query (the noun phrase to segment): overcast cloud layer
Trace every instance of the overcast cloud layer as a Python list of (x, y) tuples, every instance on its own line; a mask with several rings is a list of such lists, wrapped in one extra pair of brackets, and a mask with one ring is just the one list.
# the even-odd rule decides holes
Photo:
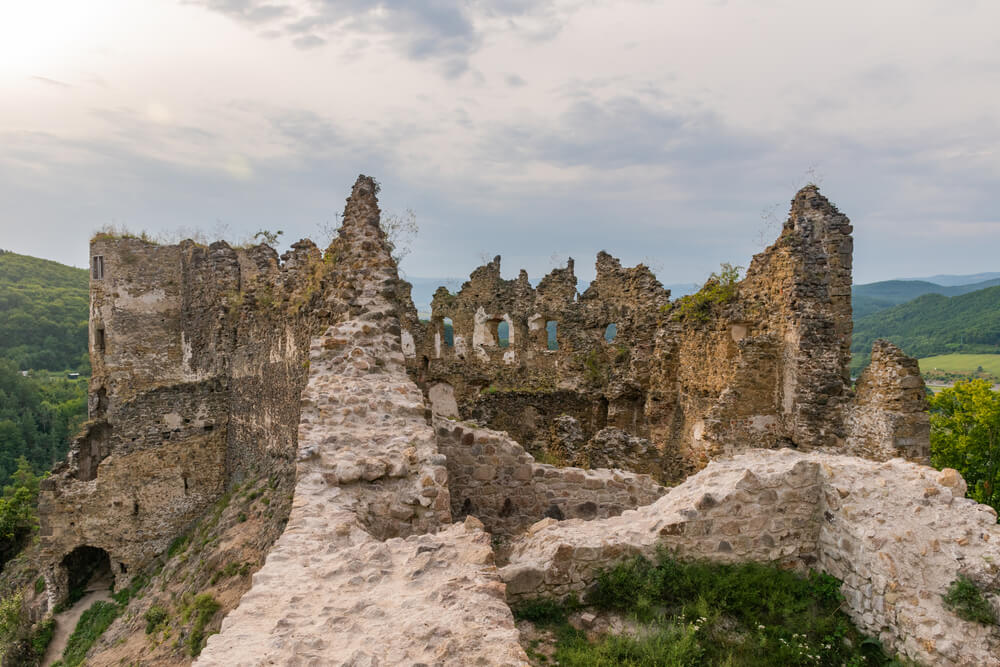
[(260, 229), (283, 229), (285, 245), (334, 221), (358, 172), (376, 176), (383, 184), (383, 210), (414, 209), (421, 231), (403, 268), (411, 276), (465, 276), (484, 256), (503, 255), (505, 275), (525, 266), (534, 278), (573, 255), (582, 278), (593, 276), (593, 255), (602, 248), (631, 263), (651, 263), (664, 283), (700, 281), (722, 261), (743, 264), (775, 236), (795, 190), (812, 179), (855, 222), (857, 283), (906, 276), (998, 270), (1000, 146), (1000, 2), (965, 0), (636, 2), (493, 0), (143, 0), (33, 0), (0, 7), (0, 247), (84, 266), (89, 235), (106, 224), (176, 235), (178, 228), (245, 238)]

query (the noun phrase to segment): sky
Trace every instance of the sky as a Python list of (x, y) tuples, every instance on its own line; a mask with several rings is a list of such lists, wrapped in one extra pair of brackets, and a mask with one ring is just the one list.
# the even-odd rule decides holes
[(597, 250), (652, 267), (663, 283), (701, 282), (724, 261), (743, 266), (776, 237), (796, 189), (812, 181), (855, 223), (855, 283), (919, 275), (1000, 271), (1000, 17), (995, 0), (762, 0), (750, 1), (446, 0), (6, 0), (0, 4), (0, 248), (86, 267), (88, 237), (109, 224), (174, 240), (193, 233), (244, 241), (259, 230), (282, 230), (284, 247), (302, 237), (320, 239), (335, 221), (359, 172), (379, 179), (383, 212), (413, 211), (420, 229), (401, 268), (409, 276), (465, 276), (485, 258), (501, 255), (507, 277), (525, 267), (534, 279), (574, 256), (579, 277), (590, 280)]

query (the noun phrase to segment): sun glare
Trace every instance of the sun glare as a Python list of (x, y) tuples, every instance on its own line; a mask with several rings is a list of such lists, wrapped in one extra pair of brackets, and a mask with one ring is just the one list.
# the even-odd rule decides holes
[(126, 29), (124, 25), (114, 25), (120, 3), (116, 0), (98, 0), (94, 2), (81, 2), (77, 0), (32, 0), (32, 2), (5, 3), (0, 11), (0, 73), (17, 76), (43, 76), (52, 69), (63, 69), (80, 65), (79, 60), (90, 51), (98, 47), (104, 36), (117, 30)]

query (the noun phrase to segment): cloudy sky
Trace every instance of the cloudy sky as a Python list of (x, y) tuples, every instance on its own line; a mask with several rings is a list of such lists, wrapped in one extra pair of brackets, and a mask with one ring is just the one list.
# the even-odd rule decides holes
[(855, 222), (857, 283), (906, 276), (1000, 270), (1000, 3), (990, 0), (797, 0), (629, 2), (578, 0), (34, 0), (0, 3), (0, 247), (83, 266), (91, 233), (108, 223), (172, 236), (189, 229), (243, 239), (259, 229), (284, 230), (285, 245), (334, 221), (358, 172), (373, 175), (382, 182), (384, 211), (414, 210), (421, 230), (403, 267), (410, 276), (465, 276), (485, 256), (502, 255), (508, 276), (523, 265), (534, 278), (573, 255), (582, 278), (591, 278), (594, 253), (603, 248), (630, 264), (645, 260), (666, 283), (701, 281), (722, 261), (743, 264), (775, 236), (795, 190), (812, 179)]

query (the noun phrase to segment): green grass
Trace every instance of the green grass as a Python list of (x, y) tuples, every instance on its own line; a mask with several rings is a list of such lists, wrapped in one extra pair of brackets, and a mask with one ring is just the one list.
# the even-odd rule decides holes
[(119, 614), (119, 607), (115, 604), (102, 601), (97, 601), (83, 613), (73, 633), (69, 639), (62, 658), (62, 664), (66, 667), (74, 667), (83, 663), (87, 652), (96, 641), (112, 623)]
[[(554, 660), (563, 667), (628, 666), (737, 665), (769, 666), (812, 665), (884, 666), (901, 664), (886, 656), (879, 642), (860, 633), (841, 609), (840, 581), (827, 575), (812, 572), (807, 578), (760, 563), (728, 564), (677, 561), (664, 551), (655, 563), (638, 557), (602, 573), (585, 602), (593, 608), (617, 612), (634, 619), (641, 629), (634, 635), (604, 636), (593, 642), (568, 623), (568, 615), (580, 607), (576, 600), (565, 603), (541, 600), (521, 604), (514, 609), (516, 617), (550, 629), (556, 637)], [(546, 658), (531, 650), (538, 663)]]
[(185, 616), (193, 617), (193, 623), (190, 634), (187, 640), (187, 646), (191, 657), (197, 657), (204, 646), (207, 638), (205, 634), (205, 627), (220, 608), (220, 605), (211, 594), (204, 593), (196, 596), (191, 606), (184, 611)]
[(963, 354), (957, 353), (927, 357), (919, 359), (921, 372), (925, 374), (932, 373), (936, 370), (948, 373), (963, 374), (974, 374), (981, 367), (983, 371), (994, 376), (1000, 377), (1000, 354)]

